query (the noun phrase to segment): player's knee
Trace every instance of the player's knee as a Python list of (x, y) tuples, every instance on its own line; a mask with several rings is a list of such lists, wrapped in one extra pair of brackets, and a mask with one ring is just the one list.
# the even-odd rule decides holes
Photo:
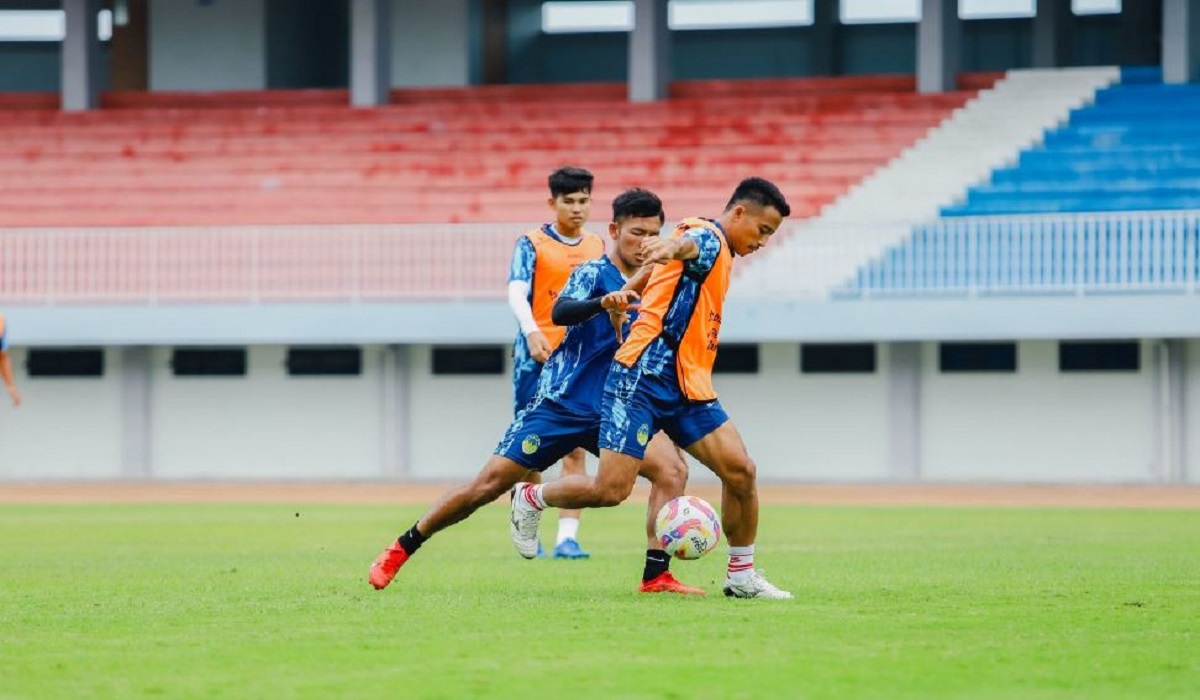
[(595, 494), (598, 507), (611, 507), (616, 506), (622, 503), (630, 496), (633, 487), (633, 483), (615, 482), (610, 482), (606, 483), (598, 483)]
[(660, 471), (660, 486), (672, 493), (682, 494), (686, 488), (688, 477), (688, 468), (686, 463), (681, 459), (674, 459), (665, 464)]
[(585, 464), (585, 456), (581, 450), (576, 451), (568, 454), (562, 459), (562, 472), (567, 475), (582, 474), (586, 473)]
[(737, 492), (745, 492), (752, 491), (755, 487), (757, 475), (755, 462), (747, 455), (743, 455), (727, 467), (723, 481), (730, 490)]
[(485, 505), (497, 499), (509, 490), (512, 486), (509, 480), (504, 479), (497, 475), (483, 475), (473, 483), (471, 493), (477, 506)]

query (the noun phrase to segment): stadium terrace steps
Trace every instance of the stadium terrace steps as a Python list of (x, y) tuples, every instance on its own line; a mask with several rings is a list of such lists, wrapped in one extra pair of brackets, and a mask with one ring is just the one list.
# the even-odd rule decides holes
[(1200, 208), (1200, 87), (1193, 85), (1166, 85), (1152, 82), (1158, 74), (1144, 71), (1125, 71), (1121, 84), (1098, 91), (1094, 105), (1072, 111), (1068, 124), (1047, 133), (1040, 146), (1024, 151), (1013, 166), (994, 171), (988, 181), (972, 188), (962, 202), (942, 209), (945, 216), (1116, 211), (1149, 211)]
[[(1064, 121), (1072, 110), (1091, 101), (1097, 90), (1119, 79), (1117, 68), (1082, 68), (1074, 69), (1012, 71), (886, 165), (856, 185), (777, 245), (775, 250), (744, 267), (738, 293), (759, 294), (778, 292), (823, 295), (848, 281), (858, 268), (911, 234), (911, 225), (937, 217), (940, 207), (946, 206), (994, 169), (1015, 161), (1021, 150), (1039, 141), (1046, 130)], [(852, 238), (854, 245), (838, 245), (838, 239)]]
[(919, 96), (910, 76), (885, 76), (675, 83), (670, 101), (646, 105), (626, 103), (623, 84), (490, 87), (394, 90), (392, 106), (375, 109), (345, 108), (345, 91), (281, 91), (203, 94), (157, 93), (108, 93), (101, 98), (105, 109), (71, 115), (50, 109), (54, 95), (8, 96), (0, 100), (0, 130), (7, 148), (0, 152), (0, 227), (154, 226), (424, 222), (532, 222), (544, 217), (545, 174), (564, 163), (580, 163), (598, 175), (598, 210), (622, 187), (640, 185), (660, 191), (672, 216), (710, 211), (724, 200), (733, 181), (756, 173), (775, 179), (794, 202), (797, 217), (812, 216), (857, 181), (893, 157), (999, 76), (994, 74), (964, 75), (961, 92)]

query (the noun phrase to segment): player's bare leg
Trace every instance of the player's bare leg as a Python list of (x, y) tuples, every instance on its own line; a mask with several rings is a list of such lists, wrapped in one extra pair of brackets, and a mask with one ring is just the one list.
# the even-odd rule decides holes
[(665, 433), (660, 432), (648, 443), (639, 475), (650, 481), (651, 487), (647, 505), (646, 522), (647, 548), (652, 549), (662, 548), (655, 533), (655, 520), (658, 513), (667, 502), (684, 494), (688, 476), (688, 467), (677, 447), (670, 440)]
[[(643, 461), (633, 456), (601, 448), (597, 475), (576, 475), (564, 477), (534, 489), (532, 484), (518, 490), (523, 496), (525, 503), (539, 510), (549, 506), (559, 508), (588, 508), (611, 507), (618, 505), (629, 497)], [(527, 496), (533, 491), (537, 492), (535, 499), (531, 500)]]
[[(514, 487), (510, 516), (510, 536), (519, 553), (526, 558), (534, 558), (538, 542), (538, 527), (542, 511), (549, 505), (561, 508), (605, 507), (618, 505), (629, 496), (641, 465), (640, 459), (601, 448), (597, 476), (575, 475), (563, 477), (548, 484), (538, 485), (523, 483)], [(547, 491), (551, 494), (549, 502), (542, 494)]]
[(402, 535), (378, 556), (369, 571), (369, 582), (377, 589), (382, 589), (390, 583), (400, 568), (417, 550), (432, 535), (467, 518), (479, 508), (495, 500), (527, 476), (530, 470), (505, 457), (493, 454), (479, 473), (471, 482), (453, 487), (444, 493), (439, 499), (418, 521), (411, 529)]
[(727, 421), (719, 427), (685, 449), (690, 454), (714, 472), (722, 480), (722, 523), (726, 532), (730, 555), (724, 592), (729, 597), (790, 599), (793, 595), (772, 585), (753, 567), (754, 547), (757, 533), (759, 508), (756, 481), (756, 466), (747, 453), (743, 440), (731, 421)]
[(449, 489), (418, 521), (417, 526), (422, 535), (427, 538), (440, 531), (467, 518), (479, 508), (499, 498), (529, 473), (539, 474), (503, 456), (493, 455), (472, 481)]
[(655, 518), (664, 505), (672, 499), (683, 495), (687, 483), (688, 471), (687, 465), (677, 448), (664, 433), (659, 432), (648, 444), (639, 474), (650, 481), (651, 487), (647, 508), (646, 528), (647, 540), (646, 560), (639, 591), (643, 593), (671, 593), (689, 595), (705, 595), (705, 590), (685, 585), (676, 579), (669, 570), (670, 559), (655, 535)]
[[(560, 509), (558, 516), (558, 530), (553, 555), (554, 559), (587, 559), (590, 555), (583, 550), (578, 541), (578, 532), (580, 523), (581, 509)], [(580, 447), (562, 458), (562, 476), (586, 475), (585, 465), (586, 451)]]
[(756, 539), (758, 524), (758, 501), (755, 465), (749, 456), (741, 437), (731, 421), (727, 421), (721, 426), (691, 445), (685, 447), (686, 451), (714, 472), (722, 480), (722, 524), (730, 546), (752, 545)]

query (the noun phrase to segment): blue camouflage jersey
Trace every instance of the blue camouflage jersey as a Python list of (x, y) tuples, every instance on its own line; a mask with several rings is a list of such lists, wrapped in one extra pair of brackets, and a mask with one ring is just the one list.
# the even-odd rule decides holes
[[(698, 249), (698, 257), (683, 262), (683, 274), (675, 290), (674, 300), (663, 315), (663, 331), (676, 339), (683, 338), (695, 306), (705, 277), (716, 263), (725, 239), (720, 225), (713, 220), (711, 228), (696, 227), (689, 230), (682, 236), (694, 241)], [(675, 372), (676, 351), (660, 336), (651, 342), (641, 355), (636, 366), (641, 372), (656, 375)]]
[[(619, 344), (607, 312), (603, 312), (582, 323), (570, 327), (563, 341), (547, 360), (541, 374), (538, 394), (540, 398), (554, 402), (571, 412), (585, 415), (598, 414), (606, 378)], [(579, 301), (600, 298), (609, 293), (619, 291), (628, 281), (608, 257), (604, 257), (581, 264), (572, 274), (559, 296)], [(622, 332), (628, 334), (628, 322)], [(630, 311), (630, 322), (635, 315)]]

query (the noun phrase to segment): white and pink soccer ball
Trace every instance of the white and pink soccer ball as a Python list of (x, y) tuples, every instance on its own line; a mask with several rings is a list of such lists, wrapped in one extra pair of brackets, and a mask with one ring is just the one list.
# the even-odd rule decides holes
[(694, 496), (683, 496), (674, 499), (665, 504), (657, 515), (655, 523), (656, 535), (660, 544), (666, 552), (674, 558), (692, 560), (700, 558), (716, 547), (721, 538), (721, 530), (720, 521), (715, 510), (708, 502)]

